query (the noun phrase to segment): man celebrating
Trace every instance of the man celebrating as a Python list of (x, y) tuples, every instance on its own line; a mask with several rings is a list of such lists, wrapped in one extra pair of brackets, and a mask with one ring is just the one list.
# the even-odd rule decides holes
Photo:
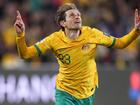
[(62, 28), (58, 31), (53, 33), (41, 41), (31, 46), (27, 47), (25, 40), (25, 26), (18, 10), (17, 12), (17, 16), (16, 20), (15, 25), (14, 24), (17, 34), (17, 39), (16, 37), (17, 43), (18, 51), (21, 57), (25, 59), (26, 59), (43, 54), (49, 49), (53, 51), (58, 61), (59, 65), (59, 72), (56, 79), (56, 88), (55, 101), (56, 105), (93, 105), (94, 99), (94, 94), (98, 85), (98, 76), (95, 59), (95, 54), (97, 46), (100, 45), (108, 47), (119, 48), (124, 48), (130, 44), (133, 41), (140, 35), (140, 17), (138, 14), (138, 10), (135, 11), (135, 19), (134, 28), (126, 35), (120, 38), (116, 38), (111, 36), (107, 36), (103, 34), (103, 32), (95, 28), (91, 28), (87, 26), (82, 26), (82, 23), (81, 14), (75, 5), (70, 3), (66, 3), (59, 8), (56, 14), (56, 20), (57, 24)]

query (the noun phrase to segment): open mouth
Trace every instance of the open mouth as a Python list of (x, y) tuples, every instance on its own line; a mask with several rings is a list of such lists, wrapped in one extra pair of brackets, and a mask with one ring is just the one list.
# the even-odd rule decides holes
[(77, 24), (78, 24), (82, 23), (79, 21), (74, 22)]

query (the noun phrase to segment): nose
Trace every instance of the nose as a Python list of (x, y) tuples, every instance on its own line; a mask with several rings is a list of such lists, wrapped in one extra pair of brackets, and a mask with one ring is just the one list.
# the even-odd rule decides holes
[(75, 15), (75, 19), (80, 19), (81, 17), (79, 15)]

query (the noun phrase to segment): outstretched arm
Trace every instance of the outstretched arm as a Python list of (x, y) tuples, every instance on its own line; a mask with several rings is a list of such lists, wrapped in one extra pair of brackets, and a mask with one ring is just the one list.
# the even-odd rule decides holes
[(17, 35), (16, 40), (19, 56), (20, 54), (20, 57), (25, 59), (30, 58), (37, 55), (37, 52), (34, 46), (27, 47), (25, 40), (25, 35), (24, 37), (25, 33), (25, 25), (22, 19), (21, 15), (19, 11), (17, 11), (17, 15), (16, 20), (14, 25)]
[(138, 13), (138, 9), (135, 10), (134, 22), (134, 26), (133, 30), (126, 35), (120, 38), (116, 38), (115, 43), (113, 47), (116, 48), (125, 48), (126, 47), (140, 35), (140, 17)]

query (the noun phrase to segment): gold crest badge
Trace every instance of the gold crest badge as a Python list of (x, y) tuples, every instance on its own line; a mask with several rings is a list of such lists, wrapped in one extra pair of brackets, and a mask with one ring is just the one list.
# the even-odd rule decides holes
[(88, 50), (89, 49), (89, 45), (88, 44), (84, 44), (82, 47), (82, 50)]

